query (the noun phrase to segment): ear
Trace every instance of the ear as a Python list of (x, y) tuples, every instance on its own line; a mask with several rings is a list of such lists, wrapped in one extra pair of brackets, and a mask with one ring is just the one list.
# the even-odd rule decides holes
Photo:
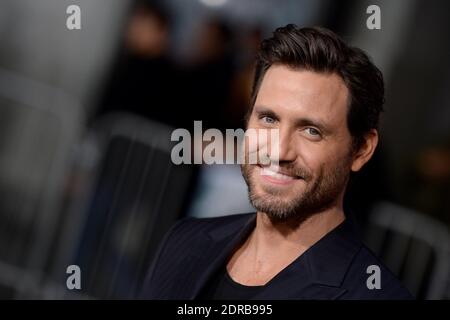
[(373, 154), (375, 150), (378, 143), (378, 132), (376, 129), (372, 129), (371, 131), (364, 136), (364, 143), (360, 147), (354, 154), (351, 169), (354, 173), (358, 171), (369, 161)]

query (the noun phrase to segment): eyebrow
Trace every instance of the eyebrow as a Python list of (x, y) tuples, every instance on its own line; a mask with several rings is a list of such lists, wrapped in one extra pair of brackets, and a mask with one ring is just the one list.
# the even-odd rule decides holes
[[(306, 117), (301, 117), (303, 118), (298, 118), (294, 120), (295, 126), (298, 127), (311, 126), (315, 127), (320, 130), (323, 134), (326, 134), (330, 131), (327, 125), (321, 121), (317, 119), (314, 119)], [(271, 109), (265, 106), (258, 105), (258, 106), (255, 105), (254, 109), (256, 114), (268, 116), (277, 120), (279, 120), (280, 117)]]

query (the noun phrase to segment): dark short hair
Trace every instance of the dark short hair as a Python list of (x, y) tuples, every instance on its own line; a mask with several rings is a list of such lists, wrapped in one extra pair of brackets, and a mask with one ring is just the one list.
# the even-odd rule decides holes
[(262, 80), (269, 67), (275, 64), (285, 65), (295, 69), (302, 69), (314, 71), (320, 73), (336, 73), (343, 79), (349, 91), (349, 108), (347, 116), (347, 123), (349, 131), (353, 138), (353, 146), (358, 149), (364, 141), (364, 135), (372, 129), (378, 129), (379, 115), (383, 111), (384, 97), (384, 83), (382, 74), (364, 51), (358, 48), (349, 46), (335, 33), (325, 28), (319, 27), (299, 28), (291, 23), (283, 27), (276, 29), (272, 37), (264, 40), (256, 57), (255, 72), (251, 98), (251, 104), (253, 108)]

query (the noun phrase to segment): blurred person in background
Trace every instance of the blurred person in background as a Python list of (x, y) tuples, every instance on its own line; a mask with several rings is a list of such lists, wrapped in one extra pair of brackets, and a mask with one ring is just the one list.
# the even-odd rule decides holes
[(173, 117), (174, 111), (183, 111), (177, 98), (181, 96), (173, 93), (174, 88), (180, 87), (177, 83), (179, 76), (177, 69), (171, 59), (168, 52), (170, 36), (170, 17), (163, 7), (145, 2), (138, 2), (133, 9), (125, 31), (124, 42), (117, 64), (106, 87), (98, 112), (100, 115), (115, 111), (126, 111), (154, 120), (171, 125), (177, 126), (184, 123), (177, 122), (184, 116)]
[[(226, 106), (228, 105), (232, 77), (234, 73), (234, 60), (232, 55), (234, 42), (234, 37), (233, 32), (226, 22), (220, 18), (211, 18), (203, 23), (199, 28), (199, 32), (194, 40), (192, 53), (189, 64), (185, 69), (184, 81), (183, 82), (185, 102), (185, 107), (189, 109), (189, 119), (196, 120), (203, 120), (203, 128), (212, 128), (225, 129), (230, 126), (225, 120), (227, 116)], [(190, 126), (192, 126), (192, 120)]]

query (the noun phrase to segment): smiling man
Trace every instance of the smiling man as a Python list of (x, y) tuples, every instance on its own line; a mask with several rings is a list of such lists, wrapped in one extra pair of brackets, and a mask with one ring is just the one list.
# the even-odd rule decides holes
[(264, 41), (257, 57), (252, 101), (247, 126), (254, 129), (279, 129), (278, 160), (265, 164), (243, 164), (241, 168), (248, 187), (250, 201), (258, 212), (210, 219), (184, 219), (173, 227), (162, 243), (144, 285), (143, 298), (160, 299), (410, 299), (410, 295), (392, 274), (357, 238), (343, 210), (343, 199), (351, 172), (357, 172), (371, 158), (378, 143), (378, 122), (384, 99), (384, 87), (382, 75), (362, 50), (346, 45), (334, 32), (321, 28), (297, 28), (292, 24), (275, 31), (272, 37)]

